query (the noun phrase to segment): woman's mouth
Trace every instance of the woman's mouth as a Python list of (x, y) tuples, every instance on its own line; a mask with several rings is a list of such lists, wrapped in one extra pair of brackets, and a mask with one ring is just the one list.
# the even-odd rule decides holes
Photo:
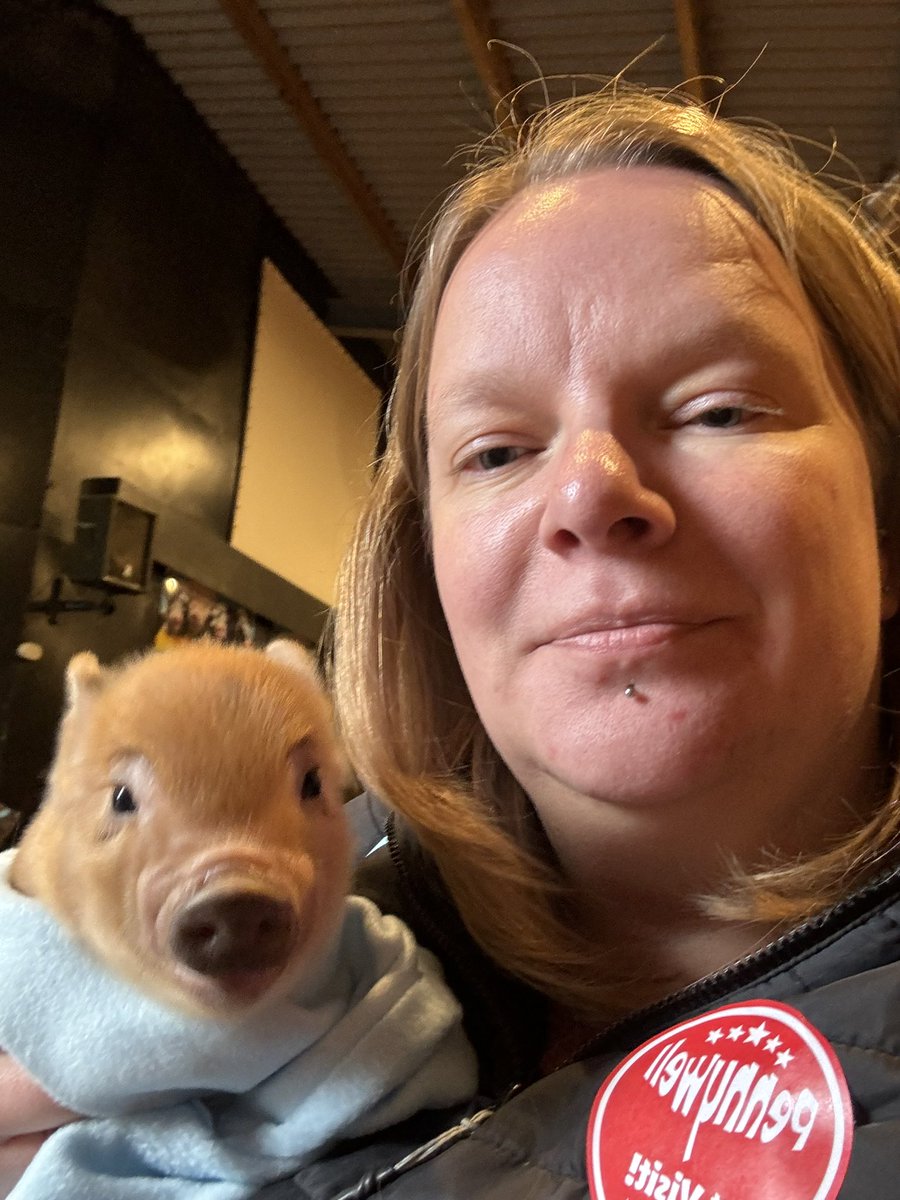
[(589, 652), (595, 654), (612, 654), (637, 651), (670, 643), (689, 634), (718, 623), (719, 618), (691, 617), (649, 614), (629, 617), (589, 618), (564, 625), (537, 643), (537, 648), (543, 646)]

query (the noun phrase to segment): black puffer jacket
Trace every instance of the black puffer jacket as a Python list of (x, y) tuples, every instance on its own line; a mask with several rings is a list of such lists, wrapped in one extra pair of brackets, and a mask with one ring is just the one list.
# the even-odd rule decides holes
[[(574, 1061), (542, 1079), (536, 1076), (544, 1038), (544, 1008), (539, 998), (495, 970), (472, 944), (436, 879), (436, 873), (416, 847), (392, 831), (389, 849), (367, 863), (358, 888), (404, 919), (438, 956), (466, 1011), (469, 1032), (482, 1062), (482, 1094), (463, 1112), (425, 1114), (367, 1144), (344, 1145), (294, 1178), (265, 1188), (258, 1200), (364, 1200), (372, 1195), (394, 1200), (582, 1200), (591, 1196), (586, 1163), (586, 1133), (595, 1095), (625, 1057), (643, 1042), (697, 1014), (746, 1000), (771, 1000), (796, 1010), (827, 1039), (846, 1080), (852, 1107), (852, 1150), (843, 1184), (823, 1191), (815, 1179), (787, 1188), (760, 1174), (758, 1157), (740, 1188), (721, 1189), (721, 1200), (897, 1200), (900, 1189), (900, 870), (884, 876), (827, 913), (751, 957), (618, 1024), (583, 1048)], [(595, 1187), (597, 1200), (716, 1200), (716, 1188), (683, 1181), (689, 1168), (667, 1176), (647, 1158), (647, 1165), (608, 1191)]]

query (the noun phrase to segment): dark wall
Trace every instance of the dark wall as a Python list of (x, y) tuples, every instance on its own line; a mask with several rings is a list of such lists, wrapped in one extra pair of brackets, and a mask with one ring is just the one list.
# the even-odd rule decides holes
[(71, 77), (66, 66), (82, 47), (81, 28), (74, 22), (66, 36), (54, 37), (45, 30), (35, 7), (11, 1), (0, 18), (0, 234), (0, 562), (0, 750), (1, 756), (21, 615), (30, 588), (44, 496), (61, 397), (68, 343), (81, 272), (84, 242), (93, 202), (93, 182), (103, 150), (104, 130), (100, 116), (109, 98), (109, 81), (101, 72), (80, 81)]
[(182, 100), (153, 64), (135, 57), (130, 39), (117, 47), (119, 77), (86, 245), (46, 508), (64, 534), (70, 532), (79, 480), (88, 475), (116, 475), (198, 519), (228, 538), (243, 425), (247, 372), (255, 325), (259, 270), (260, 203), (241, 175), (186, 111)]
[[(122, 597), (114, 614), (63, 613), (56, 624), (26, 609), (27, 601), (44, 598), (67, 564), (80, 481), (91, 476), (118, 476), (227, 540), (232, 519), (255, 323), (260, 264), (272, 218), (253, 189), (124, 22), (99, 9), (65, 0), (2, 0), (0, 22), (0, 497), (0, 799), (27, 814), (38, 801), (62, 700), (64, 664), (75, 651), (92, 648), (104, 660), (149, 644), (156, 626), (156, 594)], [(45, 654), (36, 664), (15, 659), (15, 647), (22, 639), (37, 642)], [(64, 596), (99, 599), (99, 594), (65, 582)]]

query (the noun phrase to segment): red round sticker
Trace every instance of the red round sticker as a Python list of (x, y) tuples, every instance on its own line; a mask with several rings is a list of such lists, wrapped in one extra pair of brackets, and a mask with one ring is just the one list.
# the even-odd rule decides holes
[(833, 1200), (845, 1176), (853, 1134), (851, 1101), (843, 1073), (827, 1040), (794, 1009), (768, 1000), (725, 1006), (682, 1023), (647, 1041), (625, 1059), (597, 1093), (588, 1127), (586, 1167), (594, 1200)]

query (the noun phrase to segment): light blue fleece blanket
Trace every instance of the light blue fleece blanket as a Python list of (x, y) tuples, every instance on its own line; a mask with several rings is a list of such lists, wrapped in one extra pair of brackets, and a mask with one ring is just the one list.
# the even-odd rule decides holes
[(58, 1101), (93, 1118), (58, 1130), (42, 1147), (9, 1200), (245, 1200), (266, 1182), (292, 1173), (337, 1140), (382, 1129), (424, 1108), (442, 1107), (467, 1099), (475, 1090), (476, 1064), (462, 1030), (460, 1011), (431, 955), (418, 946), (407, 927), (358, 896), (348, 898), (342, 927), (326, 963), (292, 995), (237, 1023), (188, 1017), (158, 1004), (102, 970), (38, 903), (12, 890), (6, 880), (14, 850), (0, 855), (0, 1044), (23, 1063)]

